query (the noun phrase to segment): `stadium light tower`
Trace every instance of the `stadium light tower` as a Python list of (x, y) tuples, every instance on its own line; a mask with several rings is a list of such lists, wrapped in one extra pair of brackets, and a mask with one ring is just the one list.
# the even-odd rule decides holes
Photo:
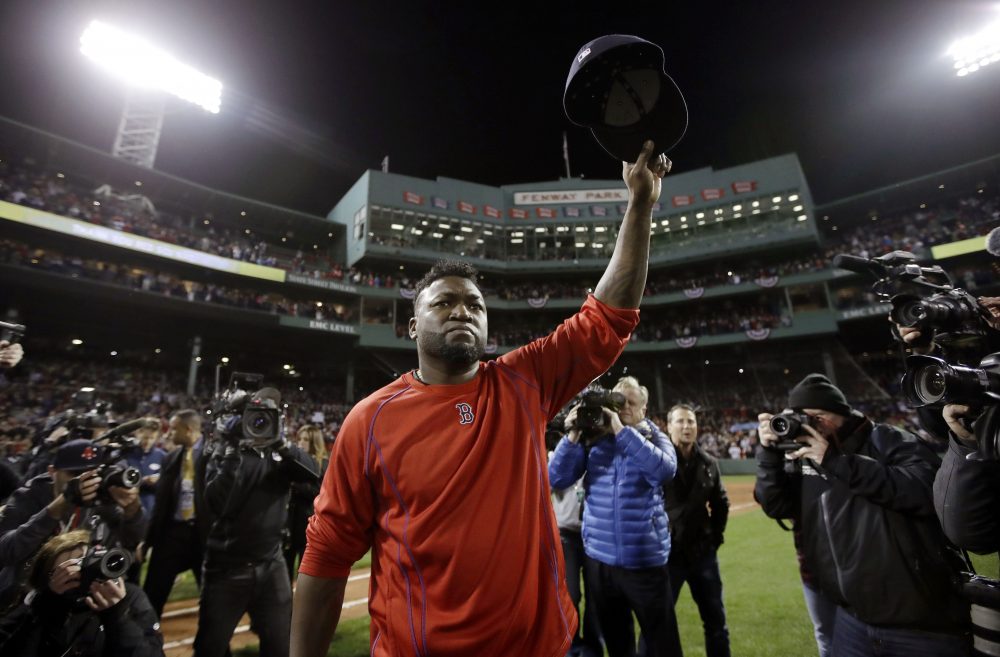
[(1000, 60), (1000, 20), (996, 20), (977, 33), (957, 41), (949, 48), (948, 53), (954, 60), (954, 67), (959, 77), (964, 77)]
[(172, 95), (197, 105), (212, 113), (220, 112), (222, 86), (221, 82), (199, 72), (141, 38), (95, 20), (90, 23), (80, 38), (81, 52), (128, 85), (127, 99), (112, 150), (113, 155), (147, 168), (153, 167), (163, 122), (165, 94)]

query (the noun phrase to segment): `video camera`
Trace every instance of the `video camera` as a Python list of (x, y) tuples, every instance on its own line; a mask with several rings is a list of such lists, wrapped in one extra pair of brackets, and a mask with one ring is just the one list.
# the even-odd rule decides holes
[(895, 251), (872, 259), (868, 259), (846, 254), (837, 255), (833, 260), (833, 266), (850, 271), (874, 275), (877, 279), (871, 288), (876, 295), (889, 301), (892, 305), (889, 317), (900, 326), (921, 329), (921, 339), (913, 346), (926, 346), (933, 340), (945, 347), (968, 347), (984, 342), (988, 332), (993, 330), (989, 322), (991, 316), (975, 297), (964, 290), (954, 287), (948, 275), (940, 266), (921, 266), (914, 254), (904, 251)]
[[(46, 436), (46, 443), (51, 447), (56, 447), (66, 441), (83, 438), (90, 439), (94, 429), (108, 428), (114, 424), (110, 411), (111, 407), (108, 402), (98, 399), (96, 389), (92, 387), (86, 386), (81, 388), (71, 396), (70, 408), (50, 418), (42, 430), (42, 435)], [(47, 438), (59, 427), (65, 427), (69, 432), (54, 441)]]
[(262, 387), (263, 374), (234, 372), (227, 387), (217, 398), (212, 413), (215, 418), (214, 431), (218, 438), (234, 444), (244, 444), (260, 449), (267, 448), (283, 440), (283, 417), (280, 392), (272, 387)]
[(906, 371), (902, 380), (903, 393), (911, 407), (942, 406), (949, 404), (960, 404), (972, 406), (992, 405), (1000, 401), (1000, 352), (984, 357), (977, 368), (949, 363), (940, 358), (921, 355), (912, 355), (906, 358)]

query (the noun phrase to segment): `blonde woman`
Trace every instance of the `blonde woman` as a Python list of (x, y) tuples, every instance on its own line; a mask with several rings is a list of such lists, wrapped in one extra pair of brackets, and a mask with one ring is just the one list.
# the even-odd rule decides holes
[(320, 476), (318, 481), (306, 483), (293, 483), (289, 502), (288, 525), (288, 539), (285, 546), (285, 554), (290, 580), (294, 581), (297, 561), (304, 552), (306, 545), (306, 529), (309, 519), (313, 514), (313, 500), (319, 492), (321, 482), (328, 464), (327, 453), (323, 431), (319, 425), (305, 424), (297, 430), (295, 441), (298, 447), (311, 457), (319, 467)]
[(57, 535), (48, 540), (38, 552), (30, 566), (29, 582), (31, 591), (20, 604), (0, 616), (0, 655), (76, 655), (82, 657), (101, 657), (107, 655), (133, 655), (137, 657), (162, 657), (163, 651), (158, 619), (143, 590), (119, 577), (105, 580), (85, 578), (80, 566), (90, 541), (90, 531), (79, 530)]

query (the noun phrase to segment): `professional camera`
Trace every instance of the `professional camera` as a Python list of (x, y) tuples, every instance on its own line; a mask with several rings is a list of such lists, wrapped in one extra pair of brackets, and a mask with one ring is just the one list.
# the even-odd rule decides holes
[[(95, 470), (101, 481), (94, 504), (114, 504), (114, 500), (110, 494), (110, 487), (119, 487), (129, 489), (136, 488), (141, 482), (141, 472), (136, 468), (123, 463), (124, 453), (138, 444), (134, 438), (119, 438), (111, 439), (102, 437), (95, 440), (94, 448), (97, 452), (96, 466)], [(84, 505), (79, 492), (79, 479), (72, 479), (63, 493), (69, 501), (77, 506)]]
[(109, 403), (99, 399), (95, 388), (87, 386), (81, 388), (71, 396), (71, 407), (49, 419), (42, 431), (43, 435), (49, 436), (59, 427), (65, 427), (69, 432), (56, 441), (48, 441), (49, 446), (57, 446), (63, 442), (76, 439), (90, 439), (95, 429), (109, 428), (114, 422), (111, 416)]
[(80, 568), (80, 590), (87, 591), (93, 582), (101, 582), (125, 576), (132, 564), (132, 556), (125, 550), (118, 547), (107, 547), (91, 544), (88, 548), (81, 561)]
[(605, 428), (606, 423), (603, 411), (605, 408), (618, 412), (625, 403), (625, 397), (620, 393), (611, 391), (599, 386), (593, 386), (583, 391), (580, 397), (580, 402), (573, 428), (586, 432), (599, 430)]
[(808, 415), (791, 411), (786, 411), (772, 416), (769, 422), (770, 429), (778, 439), (772, 446), (777, 449), (787, 452), (795, 451), (803, 447), (803, 444), (795, 439), (806, 434), (803, 428), (811, 423)]
[(584, 443), (588, 444), (605, 435), (608, 429), (604, 414), (605, 408), (616, 412), (620, 411), (625, 402), (625, 397), (620, 393), (608, 390), (598, 385), (594, 384), (583, 391), (578, 398), (578, 406), (575, 421), (571, 426), (572, 429), (580, 430)]
[(218, 437), (232, 443), (245, 443), (257, 448), (265, 448), (283, 440), (283, 417), (280, 393), (274, 387), (261, 387), (263, 380), (263, 374), (234, 372), (226, 390), (220, 394), (213, 409), (213, 414), (216, 420), (214, 429)]
[(939, 340), (943, 339), (942, 333), (955, 339), (960, 337), (969, 338), (983, 337), (987, 328), (987, 312), (972, 295), (962, 289), (952, 289), (925, 297), (909, 294), (898, 294), (891, 299), (892, 307), (890, 317), (897, 325), (920, 329), (922, 333), (932, 330), (939, 333)]
[(977, 368), (949, 363), (939, 357), (912, 355), (906, 358), (906, 371), (902, 380), (903, 393), (911, 407), (942, 406), (949, 404), (959, 404), (977, 406), (996, 404), (1000, 399), (1000, 352), (984, 357)]
[(833, 261), (834, 266), (858, 273), (873, 274), (877, 279), (872, 288), (876, 295), (892, 304), (890, 315), (891, 320), (901, 326), (921, 329), (920, 341), (912, 346), (925, 346), (933, 340), (945, 347), (968, 347), (984, 342), (987, 334), (993, 331), (989, 321), (991, 317), (987, 310), (981, 306), (976, 298), (964, 290), (954, 287), (946, 272), (939, 266), (920, 266), (914, 254), (904, 251), (894, 251), (876, 258), (869, 259), (843, 254), (836, 256)]

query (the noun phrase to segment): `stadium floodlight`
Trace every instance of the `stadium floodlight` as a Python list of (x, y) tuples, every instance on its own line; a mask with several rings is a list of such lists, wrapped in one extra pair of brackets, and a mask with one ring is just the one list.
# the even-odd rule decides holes
[(964, 77), (990, 64), (1000, 61), (1000, 20), (996, 20), (975, 34), (956, 41), (949, 49), (947, 54), (953, 58), (956, 74), (960, 77)]
[(199, 106), (212, 113), (220, 112), (222, 86), (221, 82), (201, 73), (136, 35), (128, 34), (114, 27), (96, 20), (91, 22), (80, 38), (81, 52), (115, 75), (131, 85), (144, 89), (163, 91)]

